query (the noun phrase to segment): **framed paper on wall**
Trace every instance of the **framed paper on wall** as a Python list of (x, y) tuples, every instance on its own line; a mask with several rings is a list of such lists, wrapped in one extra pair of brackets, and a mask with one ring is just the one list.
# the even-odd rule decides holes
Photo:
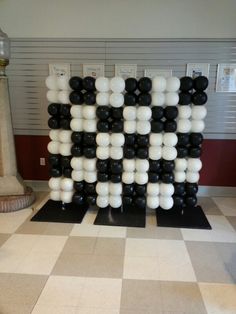
[(216, 88), (216, 92), (236, 92), (236, 64), (218, 64), (217, 75)]
[(151, 79), (156, 76), (162, 76), (166, 78), (171, 77), (172, 75), (172, 70), (170, 69), (145, 69), (144, 72), (144, 76), (147, 77), (151, 78)]
[(89, 76), (96, 78), (103, 76), (104, 76), (104, 64), (83, 64), (83, 75), (84, 77)]
[(194, 78), (195, 78), (199, 76), (204, 76), (208, 78), (209, 78), (209, 74), (210, 64), (206, 63), (188, 63), (187, 66), (186, 75), (191, 77)]
[(119, 76), (123, 78), (124, 79), (126, 79), (130, 77), (136, 78), (137, 74), (137, 64), (115, 64), (115, 76)]

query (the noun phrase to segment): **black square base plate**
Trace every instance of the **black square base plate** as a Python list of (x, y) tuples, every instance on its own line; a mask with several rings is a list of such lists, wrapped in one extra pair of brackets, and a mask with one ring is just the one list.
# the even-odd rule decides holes
[(86, 205), (79, 206), (75, 204), (71, 203), (65, 204), (64, 209), (61, 201), (56, 201), (50, 200), (45, 203), (45, 204), (33, 217), (30, 221), (52, 222), (65, 223), (81, 223), (88, 208), (88, 206)]
[(146, 224), (146, 218), (145, 220), (146, 213), (146, 209), (144, 208), (139, 208), (131, 205), (127, 205), (116, 209), (109, 207), (99, 209), (97, 216), (94, 223), (96, 225), (120, 226), (129, 227), (139, 227), (144, 228)]
[(165, 210), (158, 208), (156, 211), (157, 225), (160, 227), (168, 227), (181, 228), (204, 229), (212, 229), (201, 207), (199, 206), (195, 206), (197, 207), (186, 207), (183, 209), (175, 208), (175, 207), (170, 210)]

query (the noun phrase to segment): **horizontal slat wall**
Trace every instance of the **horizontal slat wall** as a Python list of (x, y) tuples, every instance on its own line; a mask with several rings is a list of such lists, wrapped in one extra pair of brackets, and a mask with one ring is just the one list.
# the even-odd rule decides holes
[(187, 63), (210, 63), (210, 85), (208, 89), (209, 100), (207, 105), (208, 111), (205, 133), (206, 138), (236, 138), (236, 93), (216, 93), (215, 88), (217, 68), (217, 63), (236, 63), (236, 40), (150, 40), (142, 39), (138, 40), (86, 39), (81, 40), (73, 39), (12, 39), (12, 56), (7, 71), (9, 79), (10, 91), (14, 130), (15, 134), (31, 134), (39, 135), (48, 134), (47, 121), (48, 117), (47, 110), (46, 89), (44, 82), (48, 72), (48, 63), (71, 63), (71, 75), (82, 75), (82, 63), (105, 63), (105, 76), (110, 77), (114, 75), (114, 64), (125, 63), (138, 64), (138, 77), (144, 76), (144, 69), (150, 68), (165, 69), (173, 69), (173, 75), (180, 77), (185, 75)]

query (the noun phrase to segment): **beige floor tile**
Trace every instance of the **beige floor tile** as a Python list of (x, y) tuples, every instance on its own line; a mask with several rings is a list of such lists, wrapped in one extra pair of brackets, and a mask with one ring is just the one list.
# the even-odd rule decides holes
[(85, 215), (82, 221), (82, 224), (91, 224), (91, 226), (94, 222), (97, 215), (97, 211), (93, 210), (95, 211), (89, 210)]
[(62, 250), (68, 238), (67, 236), (52, 236), (42, 235), (38, 235), (34, 244), (32, 248), (32, 251), (35, 252), (39, 251), (41, 252), (56, 253), (60, 253)]
[(123, 280), (122, 288), (121, 301), (121, 312), (119, 313), (126, 314), (130, 314), (139, 313), (137, 314), (146, 313), (154, 313), (161, 314), (162, 308), (162, 303), (160, 286), (160, 282), (156, 281), (138, 280)]
[(236, 232), (236, 217), (231, 217), (233, 216), (229, 217), (226, 217), (229, 222), (235, 230)]
[(161, 282), (161, 294), (163, 305), (163, 310), (166, 311), (181, 312), (195, 314), (205, 314), (207, 313), (202, 299), (200, 291), (198, 287), (197, 283), (173, 282)]
[(75, 224), (70, 234), (72, 236), (76, 236), (93, 237), (97, 237), (99, 233), (101, 226), (96, 225), (84, 224)]
[(219, 208), (224, 215), (227, 216), (236, 216), (236, 196), (235, 198), (225, 197), (214, 197), (213, 199), (215, 203)]
[(160, 268), (158, 262), (158, 258), (156, 257), (137, 257), (125, 256), (124, 263), (124, 265), (123, 278), (128, 279), (132, 279), (153, 280), (159, 280), (160, 276)]
[(98, 308), (87, 308), (89, 307), (85, 308), (77, 307), (75, 309), (75, 314), (120, 314), (120, 311), (118, 310), (112, 309), (108, 308), (110, 309)]
[(32, 311), (33, 305), (29, 304), (16, 304), (12, 302), (10, 303), (4, 303), (0, 304), (0, 313), (5, 314), (30, 314)]
[(97, 238), (96, 244), (95, 245), (94, 254), (97, 255), (106, 255), (117, 256), (119, 255), (124, 256), (125, 252), (125, 239), (117, 238)]
[(8, 240), (11, 235), (12, 234), (2, 233), (4, 234), (0, 234), (0, 247)]
[(127, 228), (127, 237), (130, 238), (141, 238), (146, 239), (144, 238), (151, 239), (168, 239), (179, 240), (183, 239), (182, 234), (180, 229), (176, 228), (165, 228), (154, 226), (150, 227), (144, 228)]
[(156, 239), (143, 239), (131, 238), (127, 238), (126, 240), (125, 255), (131, 257), (151, 257), (158, 256), (158, 245), (159, 241)]
[(108, 255), (110, 256), (97, 255), (93, 255), (91, 258), (91, 267), (89, 270), (89, 276), (91, 277), (118, 278), (122, 278), (123, 271), (124, 257), (124, 256), (115, 255), (117, 256)]
[(44, 222), (39, 222), (29, 221), (25, 221), (15, 232), (15, 233), (20, 234), (44, 234), (45, 230), (46, 230), (48, 223)]
[(48, 277), (46, 276), (33, 275), (11, 274), (0, 274), (0, 305), (5, 304), (12, 304), (31, 305), (33, 306), (36, 302), (41, 292), (44, 287)]
[(236, 312), (236, 285), (220, 284), (215, 284), (199, 283), (200, 290), (207, 310), (208, 314), (235, 314)]
[(146, 228), (157, 226), (156, 215), (153, 213), (150, 214), (149, 212), (146, 216)]
[(45, 235), (52, 235), (65, 236), (69, 236), (73, 228), (74, 224), (66, 223), (55, 223), (52, 222), (48, 223), (46, 228), (44, 232)]
[(80, 237), (73, 236), (69, 237), (63, 249), (63, 253), (68, 254), (93, 254), (94, 252), (95, 246), (97, 239), (98, 238), (90, 237)]
[(101, 226), (98, 236), (98, 237), (117, 238), (124, 238), (126, 237), (126, 233), (127, 229), (126, 227), (122, 227), (116, 226), (117, 227), (109, 226)]
[(0, 233), (14, 233), (25, 220), (31, 215), (32, 211), (32, 209), (28, 208), (16, 212), (4, 213), (0, 213)]
[(183, 241), (175, 240), (158, 240), (158, 260), (160, 271), (160, 280), (179, 281), (184, 281), (188, 282), (189, 281), (193, 282), (196, 281), (196, 277), (194, 271), (187, 249)]
[(62, 306), (68, 306), (72, 307), (77, 305), (81, 296), (82, 292), (84, 288), (85, 278), (77, 277), (55, 276), (50, 276), (38, 300), (37, 305), (41, 305)]
[(118, 310), (120, 306), (121, 291), (122, 283), (122, 279), (118, 279), (96, 278), (86, 278), (83, 291), (77, 305), (80, 307), (89, 307), (109, 309), (114, 309)]
[(76, 314), (76, 307), (67, 306), (63, 306), (47, 305), (49, 304), (45, 305), (37, 304), (34, 308), (32, 312), (32, 314)]
[(202, 208), (205, 214), (208, 215), (222, 215), (222, 213), (215, 203), (212, 198), (208, 197), (198, 197), (198, 203)]

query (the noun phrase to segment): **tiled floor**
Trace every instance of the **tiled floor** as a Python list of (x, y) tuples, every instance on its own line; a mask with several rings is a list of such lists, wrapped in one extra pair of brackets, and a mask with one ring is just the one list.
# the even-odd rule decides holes
[(97, 213), (93, 211), (87, 213), (81, 225), (34, 222), (29, 220), (47, 199), (47, 193), (38, 193), (33, 213), (31, 207), (15, 213), (0, 214), (0, 314), (120, 314), (236, 314), (236, 198), (200, 198), (199, 202), (202, 206), (214, 230), (200, 230), (161, 228), (156, 227), (154, 213), (148, 213), (146, 228), (133, 228), (98, 226), (92, 225)]

